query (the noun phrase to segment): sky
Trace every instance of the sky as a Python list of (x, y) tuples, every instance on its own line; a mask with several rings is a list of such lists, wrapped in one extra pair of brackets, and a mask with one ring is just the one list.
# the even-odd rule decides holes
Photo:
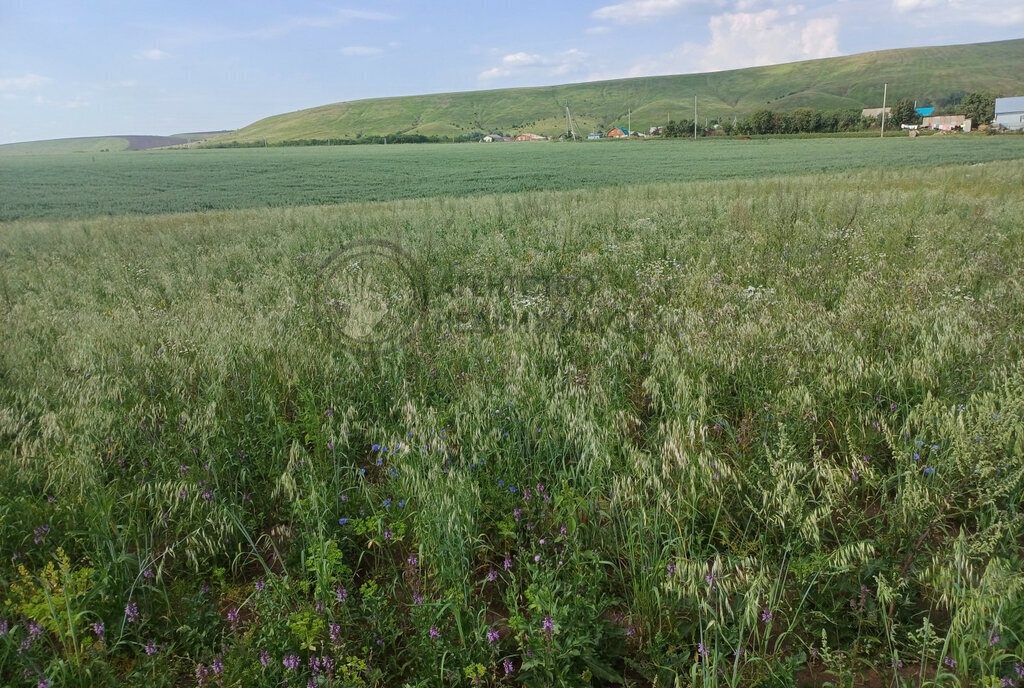
[(335, 102), (376, 97), (568, 83), (637, 76), (715, 71), (895, 48), (993, 41), (1024, 37), (1024, 4), (1017, 0), (805, 0), (585, 0), (480, 2), (391, 0), (368, 2), (253, 0), (159, 1), (0, 0), (0, 143), (67, 137), (136, 134), (169, 134), (239, 128), (267, 116)]

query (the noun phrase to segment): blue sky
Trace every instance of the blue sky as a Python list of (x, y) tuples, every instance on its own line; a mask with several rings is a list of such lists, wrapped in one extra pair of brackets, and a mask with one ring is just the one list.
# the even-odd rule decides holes
[(219, 0), (164, 2), (0, 0), (0, 143), (62, 137), (120, 134), (162, 134), (237, 128), (269, 115), (345, 100), (374, 97), (576, 82), (620, 77), (710, 71), (893, 48), (1000, 40), (1024, 37), (1024, 3), (980, 4), (975, 0), (655, 0), (473, 2), (390, 0), (375, 2), (304, 2)]

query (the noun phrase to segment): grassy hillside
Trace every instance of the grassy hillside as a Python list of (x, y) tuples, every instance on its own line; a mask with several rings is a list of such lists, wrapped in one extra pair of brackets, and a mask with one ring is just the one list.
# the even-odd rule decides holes
[(217, 137), (213, 141), (275, 141), (317, 138), (350, 138), (399, 132), (459, 136), (475, 131), (531, 132), (554, 135), (564, 131), (564, 103), (568, 100), (581, 128), (588, 132), (626, 123), (627, 109), (632, 108), (632, 127), (639, 130), (664, 123), (669, 115), (680, 118), (692, 113), (695, 93), (702, 118), (741, 116), (764, 106), (782, 111), (808, 106), (822, 109), (880, 107), (883, 81), (889, 83), (889, 99), (913, 98), (922, 104), (942, 100), (962, 91), (991, 90), (1003, 94), (1024, 93), (1024, 73), (1018, 68), (1024, 61), (1024, 39), (989, 43), (882, 51), (763, 67), (699, 74), (638, 78), (534, 88), (524, 88), (373, 99), (332, 104), (266, 118), (237, 131)]
[(180, 145), (210, 137), (214, 135), (231, 133), (223, 130), (215, 132), (182, 133), (169, 136), (151, 135), (131, 135), (100, 137), (81, 137), (24, 142), (0, 145), (0, 156), (108, 152), (130, 150), (143, 150)]

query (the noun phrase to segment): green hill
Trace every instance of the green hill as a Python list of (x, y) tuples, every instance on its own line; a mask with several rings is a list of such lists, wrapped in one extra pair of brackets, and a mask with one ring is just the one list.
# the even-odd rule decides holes
[(170, 136), (148, 135), (122, 135), (103, 137), (80, 137), (23, 142), (0, 145), (0, 156), (15, 155), (28, 155), (107, 152), (131, 150), (142, 150), (187, 144), (216, 135), (224, 135), (229, 131), (174, 134)]
[(626, 124), (627, 108), (632, 110), (632, 129), (644, 131), (649, 126), (664, 124), (669, 115), (676, 118), (692, 117), (694, 93), (698, 96), (699, 117), (712, 119), (742, 116), (762, 107), (784, 111), (806, 106), (821, 109), (880, 107), (883, 82), (888, 82), (890, 102), (909, 97), (921, 105), (951, 103), (966, 91), (989, 90), (1004, 95), (1024, 94), (1024, 39), (988, 43), (881, 51), (763, 67), (698, 74), (635, 78), (546, 87), (522, 88), (372, 99), (337, 103), (266, 118), (234, 132), (210, 139), (212, 143), (341, 138), (404, 133), (459, 137), (473, 132), (533, 133), (555, 135), (564, 131), (564, 104), (568, 101), (583, 133)]

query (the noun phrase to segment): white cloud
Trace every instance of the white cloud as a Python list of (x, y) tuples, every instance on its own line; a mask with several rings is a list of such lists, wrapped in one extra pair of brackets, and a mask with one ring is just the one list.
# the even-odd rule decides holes
[(696, 73), (784, 63), (794, 61), (839, 56), (838, 36), (839, 20), (834, 17), (800, 18), (803, 7), (791, 5), (781, 9), (768, 9), (757, 12), (732, 12), (712, 16), (709, 20), (710, 40), (707, 44), (685, 43), (666, 53), (636, 62), (624, 70), (589, 75), (592, 80), (656, 75)]
[(51, 78), (30, 73), (22, 76), (14, 77), (0, 77), (0, 91), (28, 90), (40, 87), (52, 82)]
[(157, 48), (153, 48), (138, 52), (136, 55), (137, 58), (154, 61), (162, 60), (170, 56), (164, 51)]
[[(704, 70), (713, 71), (776, 64), (793, 61), (838, 56), (838, 18), (825, 18), (780, 20), (780, 12), (774, 8), (755, 13), (730, 13), (714, 16), (709, 21), (712, 40), (702, 51), (699, 66)], [(791, 16), (797, 14), (799, 8), (789, 7), (786, 13)]]
[(384, 52), (381, 48), (370, 46), (362, 46), (355, 45), (351, 46), (346, 46), (340, 49), (340, 51), (343, 55), (352, 56), (372, 56), (381, 54)]
[(603, 25), (597, 25), (599, 26), (594, 26), (584, 29), (584, 33), (588, 35), (601, 35), (609, 33), (612, 29), (610, 27)]
[(500, 65), (488, 69), (480, 73), (479, 78), (484, 81), (528, 76), (535, 79), (540, 78), (561, 77), (580, 72), (589, 55), (577, 49), (571, 49), (552, 55), (544, 55), (521, 52), (511, 53), (502, 57)]
[(690, 0), (626, 0), (620, 3), (601, 7), (590, 14), (594, 19), (624, 23), (643, 21), (680, 12), (690, 5)]

